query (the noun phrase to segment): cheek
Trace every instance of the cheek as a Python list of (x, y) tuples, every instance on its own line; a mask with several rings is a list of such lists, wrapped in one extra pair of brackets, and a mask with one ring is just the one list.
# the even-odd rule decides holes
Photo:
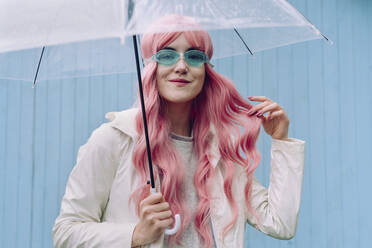
[(156, 70), (156, 78), (158, 82), (163, 76), (164, 72), (164, 71), (161, 67), (160, 69), (158, 65), (158, 68)]
[(198, 80), (198, 87), (200, 88), (200, 92), (203, 87), (205, 80), (206, 75), (205, 74), (205, 70), (203, 69), (202, 71), (198, 72), (198, 75), (197, 73), (196, 77)]
[(161, 87), (162, 83), (163, 85), (165, 80), (166, 80), (167, 76), (169, 73), (167, 73), (167, 70), (158, 67), (157, 71), (156, 72), (156, 78), (157, 86), (160, 87)]
[(164, 68), (160, 68), (158, 67), (156, 74), (156, 84), (158, 92), (160, 96), (165, 97), (167, 94), (168, 88), (166, 84), (167, 84), (166, 80), (169, 74), (169, 72), (168, 70)]

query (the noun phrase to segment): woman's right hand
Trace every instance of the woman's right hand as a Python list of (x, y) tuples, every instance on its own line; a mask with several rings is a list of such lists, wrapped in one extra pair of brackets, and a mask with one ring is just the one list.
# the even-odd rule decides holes
[(164, 199), (161, 193), (154, 193), (156, 194), (151, 194), (140, 202), (140, 220), (137, 224), (134, 230), (132, 237), (132, 247), (144, 245), (151, 243), (159, 238), (162, 234), (166, 228), (170, 227), (173, 222), (172, 213), (169, 204)]

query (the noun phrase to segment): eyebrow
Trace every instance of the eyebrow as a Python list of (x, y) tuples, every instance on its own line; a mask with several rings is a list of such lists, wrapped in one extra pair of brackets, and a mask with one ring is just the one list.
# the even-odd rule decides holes
[[(171, 47), (165, 47), (160, 50), (166, 49), (175, 51), (177, 50)], [(191, 48), (187, 49), (187, 51), (194, 50), (200, 50), (198, 49), (193, 47), (189, 47)]]

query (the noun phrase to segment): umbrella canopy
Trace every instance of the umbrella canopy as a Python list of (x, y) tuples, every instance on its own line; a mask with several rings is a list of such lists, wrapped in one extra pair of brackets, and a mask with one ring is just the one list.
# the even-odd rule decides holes
[[(203, 29), (211, 31), (212, 35), (217, 29), (220, 32), (225, 32), (223, 36), (229, 39), (230, 45), (221, 46), (216, 49), (217, 57), (224, 57), (243, 53), (246, 47), (242, 45), (242, 38), (253, 53), (259, 51), (303, 41), (324, 38), (319, 30), (313, 25), (299, 12), (285, 0), (233, 0), (229, 1), (221, 0), (190, 0), (180, 3), (179, 1), (149, 0), (141, 0), (139, 1), (129, 1), (129, 7), (133, 6), (133, 12), (129, 13), (130, 17), (125, 31), (127, 35), (136, 34), (140, 34), (146, 31), (148, 27), (157, 20), (165, 15), (175, 14), (192, 17)], [(165, 26), (152, 27), (152, 31), (169, 31), (192, 30), (194, 27), (186, 26), (183, 27), (176, 23)], [(234, 29), (238, 29), (241, 37), (238, 36)]]
[[(0, 5), (0, 62), (0, 78), (33, 81), (43, 46), (47, 46), (43, 58), (43, 63), (48, 64), (47, 68), (41, 65), (38, 80), (67, 78), (135, 72), (136, 68), (133, 62), (133, 43), (124, 41), (126, 36), (137, 34), (143, 34), (152, 23), (165, 15), (174, 14), (192, 17), (205, 29), (210, 31), (215, 49), (213, 59), (223, 58), (250, 52), (252, 53), (272, 48), (314, 39), (325, 38), (301, 13), (284, 0), (235, 0), (231, 1), (219, 0), (190, 0), (182, 2), (171, 0), (83, 0), (77, 1), (67, 0), (53, 0), (49, 1), (37, 0), (30, 2), (26, 0), (1, 0)], [(191, 29), (178, 25), (168, 25), (164, 27), (158, 27), (158, 31), (178, 31)], [(20, 56), (31, 65), (25, 70), (8, 69), (16, 67)], [(75, 63), (80, 60), (85, 63)]]
[(0, 52), (25, 49), (80, 41), (113, 37), (122, 37), (127, 13), (125, 4), (128, 2), (122, 0), (81, 0), (77, 1), (71, 0), (35, 0), (31, 1), (25, 0), (1, 0), (0, 5)]

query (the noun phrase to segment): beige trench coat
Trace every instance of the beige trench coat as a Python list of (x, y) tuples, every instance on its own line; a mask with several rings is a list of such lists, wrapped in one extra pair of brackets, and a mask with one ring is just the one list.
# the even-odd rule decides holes
[[(70, 175), (67, 183), (65, 195), (62, 200), (60, 213), (55, 222), (52, 233), (55, 247), (88, 247), (121, 248), (130, 247), (132, 234), (136, 224), (139, 220), (135, 212), (133, 204), (128, 205), (128, 199), (131, 194), (138, 184), (139, 178), (132, 163), (132, 155), (137, 134), (135, 128), (135, 115), (139, 109), (131, 109), (120, 112), (110, 113), (106, 116), (112, 121), (104, 124), (94, 131), (86, 144), (79, 149), (77, 162)], [(236, 224), (227, 234), (223, 243), (221, 235), (222, 229), (231, 219), (232, 214), (228, 201), (223, 192), (223, 174), (218, 147), (218, 141), (215, 135), (208, 156), (215, 169), (215, 181), (211, 190), (213, 201), (211, 205), (211, 216), (212, 230), (217, 247), (244, 247), (244, 235), (247, 222), (264, 233), (278, 239), (290, 239), (295, 235), (300, 205), (304, 162), (305, 142), (295, 139), (287, 141), (272, 139), (270, 184), (268, 190), (255, 179), (252, 183), (252, 197), (251, 202), (259, 217), (262, 225), (258, 226), (255, 218), (247, 211), (244, 201), (244, 194), (245, 176), (240, 170), (236, 169), (236, 177), (233, 184), (233, 193), (239, 207), (238, 218)], [(162, 247), (163, 236), (151, 246)]]

